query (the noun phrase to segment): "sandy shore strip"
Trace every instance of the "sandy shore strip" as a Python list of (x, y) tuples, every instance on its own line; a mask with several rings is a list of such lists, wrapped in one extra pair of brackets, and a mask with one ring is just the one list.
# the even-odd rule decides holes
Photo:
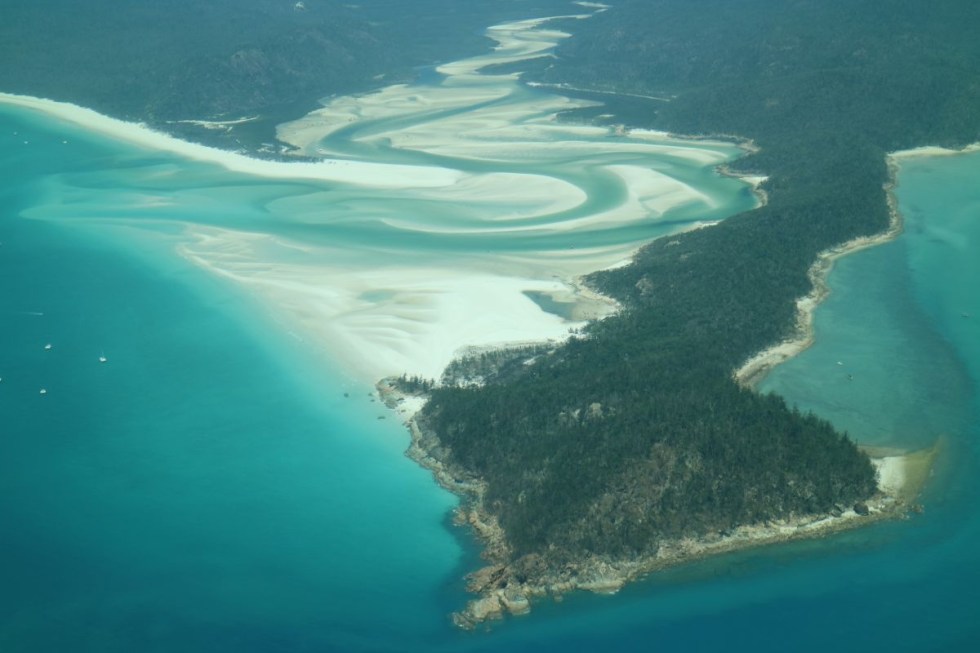
[(734, 374), (737, 381), (746, 386), (755, 386), (776, 366), (808, 348), (814, 343), (813, 322), (813, 311), (830, 293), (827, 278), (836, 260), (849, 254), (893, 240), (902, 232), (903, 224), (894, 191), (897, 186), (901, 161), (916, 158), (938, 156), (952, 156), (980, 151), (980, 143), (975, 143), (959, 149), (951, 149), (933, 146), (927, 146), (889, 153), (886, 158), (889, 172), (889, 179), (886, 185), (890, 222), (887, 230), (877, 235), (856, 238), (820, 253), (808, 272), (814, 290), (797, 300), (797, 314), (794, 336), (762, 351), (747, 360)]
[(232, 171), (265, 178), (280, 179), (313, 180), (381, 188), (449, 188), (465, 176), (462, 172), (445, 168), (344, 160), (326, 160), (314, 162), (283, 162), (263, 160), (178, 139), (143, 125), (109, 117), (92, 110), (72, 104), (28, 96), (0, 93), (0, 103), (16, 106), (43, 113), (49, 116), (116, 140), (159, 151), (172, 153), (198, 161), (216, 164)]
[(813, 315), (816, 308), (830, 293), (827, 278), (836, 260), (861, 250), (891, 241), (902, 232), (902, 222), (892, 190), (896, 174), (893, 170), (888, 195), (890, 221), (887, 230), (877, 235), (859, 237), (819, 253), (816, 260), (807, 272), (813, 289), (810, 293), (798, 299), (796, 303), (796, 320), (793, 337), (765, 349), (747, 360), (734, 373), (735, 379), (742, 385), (754, 387), (775, 367), (810, 347), (814, 342)]
[(904, 160), (924, 157), (947, 156), (952, 156), (980, 151), (980, 143), (973, 143), (962, 148), (954, 149), (935, 146), (926, 146), (894, 152), (888, 155), (889, 160), (898, 163)]

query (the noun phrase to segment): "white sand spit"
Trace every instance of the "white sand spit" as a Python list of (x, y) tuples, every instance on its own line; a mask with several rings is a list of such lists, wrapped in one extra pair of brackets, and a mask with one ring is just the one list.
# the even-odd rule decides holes
[(220, 165), (229, 170), (266, 178), (295, 179), (307, 179), (384, 188), (429, 187), (448, 187), (464, 176), (457, 171), (437, 167), (390, 164), (343, 160), (311, 162), (280, 162), (255, 159), (243, 155), (180, 140), (142, 125), (115, 119), (76, 105), (26, 96), (0, 93), (0, 102), (34, 110), (103, 135), (141, 147), (175, 154), (196, 160)]
[(878, 478), (879, 489), (888, 496), (898, 496), (906, 485), (906, 456), (897, 455), (880, 458), (872, 458), (872, 462), (875, 467)]

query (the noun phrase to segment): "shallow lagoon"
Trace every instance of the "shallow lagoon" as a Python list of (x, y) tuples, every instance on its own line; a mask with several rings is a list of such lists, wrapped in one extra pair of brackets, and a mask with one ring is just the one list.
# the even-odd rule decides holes
[[(449, 527), (447, 517), (454, 500), (402, 454), (408, 438), (396, 420), (369, 397), (371, 376), (319, 342), (319, 332), (287, 309), (301, 304), (248, 282), (272, 273), (278, 282), (306, 278), (311, 270), (329, 268), (315, 289), (349, 285), (352, 276), (397, 259), (398, 269), (429, 266), (434, 256), (450, 257), (453, 269), (506, 279), (496, 260), (519, 269), (514, 295), (533, 278), (534, 260), (546, 259), (567, 274), (598, 260), (612, 261), (638, 242), (704, 218), (705, 206), (680, 204), (672, 219), (602, 223), (584, 231), (565, 228), (589, 213), (545, 213), (516, 231), (482, 223), (496, 208), (462, 217), (452, 211), (425, 211), (426, 230), (387, 221), (378, 191), (307, 179), (275, 181), (117, 140), (30, 111), (4, 108), (0, 148), (0, 648), (12, 651), (963, 649), (977, 637), (977, 215), (969, 181), (980, 172), (980, 157), (950, 157), (905, 162), (899, 192), (907, 233), (895, 242), (839, 261), (829, 283), (835, 291), (816, 313), (817, 345), (771, 374), (765, 385), (877, 446), (921, 446), (946, 437), (940, 475), (925, 496), (926, 514), (821, 541), (744, 552), (670, 571), (625, 589), (618, 597), (574, 596), (486, 633), (454, 632), (445, 615), (464, 601), (460, 579), (475, 553), (466, 535)], [(659, 165), (681, 169), (681, 182), (711, 196), (716, 219), (752, 204), (744, 187), (671, 155)], [(551, 173), (562, 182), (586, 179), (580, 149), (623, 140), (607, 133), (579, 135), (580, 150), (550, 150), (525, 168)], [(581, 183), (598, 203), (621, 207), (624, 196), (612, 175)], [(394, 295), (388, 278), (362, 298), (376, 321)], [(439, 168), (514, 173), (516, 164), (459, 161)], [(296, 210), (329, 200), (342, 219)], [(522, 89), (504, 95), (532, 103), (557, 101)], [(409, 198), (415, 206), (435, 207), (431, 196)], [(336, 135), (320, 145), (339, 157)], [(283, 242), (312, 244), (319, 250), (288, 248)], [(540, 213), (540, 197), (522, 203)]]

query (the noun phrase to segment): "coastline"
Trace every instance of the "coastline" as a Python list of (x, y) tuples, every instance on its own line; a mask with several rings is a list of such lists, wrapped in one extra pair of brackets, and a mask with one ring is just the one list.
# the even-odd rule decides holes
[[(585, 590), (601, 593), (614, 593), (626, 583), (657, 570), (712, 555), (774, 543), (821, 536), (894, 516), (908, 506), (898, 501), (898, 495), (882, 494), (878, 501), (867, 506), (868, 514), (860, 514), (856, 507), (840, 511), (840, 516), (808, 515), (763, 525), (741, 527), (728, 534), (717, 534), (701, 539), (691, 538), (663, 544), (656, 555), (627, 560), (612, 560), (600, 557), (588, 557), (557, 573), (529, 576), (513, 567), (502, 528), (482, 505), (486, 487), (479, 479), (468, 477), (459, 469), (447, 466), (439, 456), (439, 441), (424, 433), (406, 407), (405, 411), (412, 434), (409, 456), (421, 465), (431, 470), (440, 484), (453, 493), (464, 497), (466, 506), (457, 511), (455, 522), (472, 526), (485, 548), (484, 557), (491, 563), (469, 575), (469, 588), (480, 596), (453, 617), (460, 627), (472, 627), (484, 621), (501, 617), (505, 614), (523, 614), (530, 610), (532, 599), (548, 596), (557, 598), (570, 591)], [(856, 239), (822, 254), (824, 267), (819, 259), (810, 272), (824, 277), (837, 257), (887, 240), (901, 232), (900, 220), (889, 193), (892, 224), (884, 235)], [(807, 317), (812, 343), (812, 310), (827, 293), (824, 283), (824, 293), (812, 301)], [(140, 137), (157, 134), (141, 126), (112, 121), (140, 131)], [(720, 174), (743, 177), (729, 173), (719, 167)], [(161, 134), (162, 139), (181, 142)], [(893, 465), (902, 459), (893, 456)], [(292, 166), (297, 164), (272, 164), (278, 166)], [(197, 146), (215, 153), (219, 151)]]
[(487, 564), (466, 576), (467, 590), (477, 596), (461, 610), (452, 614), (453, 624), (464, 629), (472, 629), (486, 622), (529, 613), (534, 601), (549, 598), (558, 602), (569, 592), (583, 590), (601, 594), (614, 594), (625, 585), (656, 571), (721, 554), (804, 539), (820, 538), (885, 520), (905, 517), (911, 512), (921, 512), (922, 508), (914, 502), (927, 481), (940, 446), (910, 453), (872, 452), (879, 483), (879, 492), (868, 501), (849, 506), (838, 506), (832, 513), (801, 515), (760, 524), (744, 525), (724, 533), (712, 533), (702, 537), (689, 537), (660, 543), (656, 553), (625, 559), (591, 556), (562, 564), (559, 569), (550, 569), (540, 556), (533, 560), (513, 559), (503, 530), (493, 515), (485, 508), (486, 483), (447, 461), (448, 452), (435, 435), (425, 430), (415, 418), (426, 401), (425, 394), (405, 392), (398, 388), (396, 379), (388, 378), (378, 382), (376, 388), (383, 403), (402, 418), (412, 437), (406, 456), (432, 473), (438, 484), (461, 499), (452, 520), (455, 526), (471, 528), (482, 547), (481, 556)]
[(926, 146), (897, 151), (886, 154), (886, 161), (889, 177), (884, 187), (890, 216), (889, 225), (885, 231), (875, 235), (858, 237), (819, 253), (816, 260), (807, 272), (814, 290), (797, 300), (797, 317), (792, 336), (763, 350), (746, 360), (734, 373), (735, 380), (745, 387), (754, 387), (775, 367), (810, 347), (814, 343), (813, 322), (813, 312), (831, 291), (826, 281), (836, 260), (853, 253), (891, 241), (902, 233), (903, 223), (895, 194), (901, 162), (908, 159), (937, 156), (952, 156), (980, 151), (980, 143), (974, 143), (958, 149), (953, 149), (934, 146)]
[(875, 235), (858, 237), (820, 252), (806, 274), (812, 285), (812, 291), (796, 300), (796, 321), (790, 337), (763, 350), (747, 359), (734, 373), (735, 381), (746, 387), (753, 388), (775, 367), (809, 348), (814, 342), (813, 314), (816, 309), (831, 292), (827, 280), (836, 260), (853, 253), (891, 241), (902, 233), (903, 223), (893, 191), (896, 183), (898, 166), (888, 154), (889, 179), (885, 187), (889, 213), (889, 224), (886, 230)]
[[(439, 485), (462, 498), (453, 520), (457, 527), (469, 526), (483, 546), (482, 557), (489, 564), (467, 575), (467, 589), (477, 596), (452, 617), (455, 625), (469, 630), (485, 622), (528, 613), (534, 600), (549, 597), (558, 601), (569, 591), (584, 590), (606, 594), (616, 593), (625, 584), (662, 569), (724, 553), (804, 539), (820, 538), (885, 520), (908, 517), (909, 513), (923, 511), (916, 501), (930, 475), (942, 441), (928, 449), (901, 453), (863, 449), (875, 465), (879, 488), (872, 500), (849, 507), (838, 506), (829, 514), (800, 515), (767, 523), (741, 526), (729, 532), (661, 543), (656, 553), (621, 561), (593, 555), (564, 565), (560, 571), (549, 570), (541, 562), (531, 567), (539, 572), (528, 574), (528, 567), (511, 558), (504, 531), (483, 504), (487, 484), (446, 462), (447, 452), (433, 433), (426, 433), (414, 417), (426, 402), (424, 396), (403, 395), (389, 380), (381, 380), (376, 387), (385, 404), (400, 413), (412, 436), (407, 456), (432, 472)], [(808, 348), (814, 342), (813, 313), (830, 292), (827, 279), (836, 259), (892, 240), (902, 233), (903, 223), (894, 192), (901, 160), (921, 156), (949, 155), (980, 150), (980, 143), (958, 150), (919, 148), (887, 154), (889, 178), (885, 185), (890, 225), (880, 234), (858, 237), (821, 252), (807, 272), (814, 290), (797, 300), (797, 318), (794, 337), (769, 347), (748, 359), (733, 375), (745, 387), (754, 387), (771, 369)], [(719, 172), (751, 183), (763, 205), (768, 197), (758, 187), (766, 178), (752, 180), (719, 166)], [(744, 147), (751, 152), (754, 144), (745, 142)]]
[(448, 188), (459, 182), (465, 175), (455, 170), (411, 165), (322, 158), (316, 161), (279, 161), (262, 159), (177, 138), (141, 123), (130, 122), (110, 117), (79, 105), (42, 98), (0, 92), (0, 103), (42, 113), (50, 117), (135, 146), (179, 155), (198, 161), (219, 165), (230, 171), (271, 179), (312, 180), (392, 189), (417, 188)]

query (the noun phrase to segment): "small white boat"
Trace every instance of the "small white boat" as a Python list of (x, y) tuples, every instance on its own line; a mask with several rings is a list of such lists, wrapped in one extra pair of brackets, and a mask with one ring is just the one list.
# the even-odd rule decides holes
[(38, 394), (45, 395), (47, 394), (47, 389), (45, 388), (41, 388)]
[(50, 343), (48, 343), (44, 345), (44, 349), (47, 351), (52, 349), (52, 344)]
[(100, 363), (104, 363), (107, 362), (107, 358), (104, 354), (104, 353), (100, 355), (98, 360), (99, 360)]

